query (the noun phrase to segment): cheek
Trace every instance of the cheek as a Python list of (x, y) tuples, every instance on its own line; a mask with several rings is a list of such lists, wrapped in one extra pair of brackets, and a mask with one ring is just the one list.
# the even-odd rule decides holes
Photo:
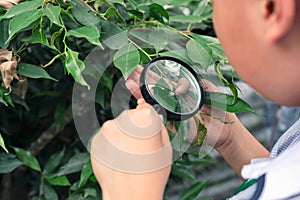
[(224, 50), (227, 55), (227, 56), (231, 56), (236, 46), (239, 42), (239, 38), (234, 36), (237, 34), (235, 33), (238, 24), (234, 18), (232, 11), (225, 5), (219, 1), (215, 1), (214, 6), (213, 18), (214, 26), (215, 31), (217, 36), (221, 43)]
[(213, 11), (213, 17), (214, 27), (217, 35), (227, 56), (230, 58), (241, 58), (246, 53), (248, 53), (247, 50), (249, 51), (249, 46), (252, 42), (248, 39), (252, 37), (253, 32), (252, 31), (251, 15), (250, 10), (247, 6), (243, 1), (239, 2), (240, 1), (226, 0), (227, 1), (221, 0), (214, 0)]
[[(242, 6), (240, 7), (233, 4), (229, 7), (224, 1), (215, 0), (214, 5), (213, 22), (214, 20), (214, 28), (226, 55), (231, 63), (238, 72), (240, 72), (240, 75), (248, 79), (248, 75), (251, 76), (256, 73), (255, 70), (249, 69), (249, 64), (253, 63), (253, 49), (255, 48), (253, 40), (254, 37), (250, 27), (250, 21), (248, 16)], [(247, 26), (244, 25), (247, 24)], [(247, 27), (247, 29), (244, 28)]]

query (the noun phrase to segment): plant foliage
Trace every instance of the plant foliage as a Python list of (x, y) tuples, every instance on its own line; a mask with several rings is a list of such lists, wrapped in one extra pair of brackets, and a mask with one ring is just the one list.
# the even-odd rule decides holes
[[(207, 95), (206, 104), (212, 105), (211, 101), (216, 101), (219, 109), (224, 109), (230, 112), (253, 112), (252, 108), (245, 102), (237, 97), (238, 91), (232, 78), (223, 78), (227, 72), (224, 67), (228, 62), (218, 42), (210, 32), (212, 28), (212, 8), (210, 0), (108, 0), (26, 0), (7, 10), (0, 8), (0, 84), (0, 120), (0, 146), (9, 154), (1, 153), (0, 162), (0, 174), (16, 179), (4, 190), (11, 191), (17, 187), (31, 199), (39, 200), (72, 199), (100, 199), (101, 191), (92, 172), (89, 156), (78, 137), (70, 116), (72, 89), (74, 82), (90, 89), (89, 79), (101, 70), (100, 67), (88, 68), (84, 60), (93, 48), (108, 49), (112, 66), (104, 72), (99, 82), (95, 101), (100, 124), (112, 117), (110, 109), (110, 96), (115, 83), (122, 77), (126, 78), (138, 64), (144, 64), (158, 56), (171, 56), (179, 58), (192, 66), (201, 76), (212, 68), (221, 82), (231, 89), (233, 95), (217, 94)], [(203, 160), (195, 157), (191, 161), (191, 154), (187, 153), (172, 168), (172, 175), (189, 179), (193, 184), (181, 195), (180, 199), (193, 199), (208, 183), (197, 180), (192, 171), (187, 170), (186, 166), (206, 164)], [(219, 97), (227, 98), (227, 106), (222, 106)], [(187, 130), (183, 128), (181, 138), (185, 138)], [(11, 192), (11, 199), (20, 198), (15, 196)], [(179, 147), (182, 141), (178, 141)]]

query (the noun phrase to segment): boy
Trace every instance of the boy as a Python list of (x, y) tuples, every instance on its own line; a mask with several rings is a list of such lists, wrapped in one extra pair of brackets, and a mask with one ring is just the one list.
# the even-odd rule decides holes
[[(266, 98), (280, 104), (290, 106), (300, 106), (300, 89), (299, 85), (300, 75), (300, 0), (214, 0), (214, 26), (224, 50), (232, 64), (243, 80), (249, 84)], [(249, 133), (233, 114), (227, 114), (226, 118), (236, 122), (225, 126), (217, 138), (212, 131), (208, 133), (208, 143), (215, 143), (214, 147), (225, 159), (242, 179), (258, 179), (257, 183), (236, 195), (232, 199), (285, 199), (300, 198), (300, 174), (299, 170), (300, 164), (300, 121), (296, 122), (278, 142), (270, 153)], [(123, 127), (118, 126), (120, 118), (107, 122), (93, 140), (91, 155), (94, 172), (102, 188), (104, 200), (109, 199), (162, 199), (164, 188), (170, 172), (170, 162), (161, 168), (145, 173), (132, 173), (128, 171), (115, 170), (95, 158), (97, 153), (94, 147), (98, 145), (99, 137), (104, 136), (114, 145), (127, 152), (143, 155), (170, 146), (165, 128), (158, 122), (159, 116), (146, 104), (139, 100), (139, 105), (136, 109), (128, 111), (127, 120), (132, 123), (132, 129), (139, 128), (147, 131), (158, 130), (154, 127), (161, 126), (160, 131), (154, 131), (152, 136), (142, 140), (124, 133)], [(137, 98), (141, 98), (140, 91), (136, 90), (140, 71), (138, 67), (127, 82), (127, 87)], [(170, 149), (159, 157), (153, 157), (153, 163), (160, 159), (169, 161), (172, 153)], [(138, 162), (137, 158), (120, 158), (125, 162)], [(210, 84), (206, 83), (206, 89), (211, 89)], [(125, 118), (121, 117), (124, 125)], [(210, 123), (217, 123), (211, 119)]]

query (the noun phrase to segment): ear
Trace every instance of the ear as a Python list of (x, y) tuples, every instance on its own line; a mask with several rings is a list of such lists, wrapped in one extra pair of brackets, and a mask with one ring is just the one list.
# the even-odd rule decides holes
[(295, 17), (296, 9), (296, 5), (295, 0), (264, 0), (263, 3), (263, 13), (264, 17), (267, 27), (265, 33), (265, 39), (266, 39), (268, 43), (273, 44), (277, 42), (285, 36), (291, 30)]

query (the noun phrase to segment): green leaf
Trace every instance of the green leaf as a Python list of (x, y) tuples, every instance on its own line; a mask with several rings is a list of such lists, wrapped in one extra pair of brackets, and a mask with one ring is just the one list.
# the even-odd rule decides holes
[(49, 158), (44, 167), (43, 174), (47, 174), (51, 172), (56, 168), (58, 167), (65, 153), (65, 149), (64, 147), (61, 151), (56, 153)]
[(191, 165), (197, 166), (201, 165), (203, 166), (211, 164), (211, 161), (207, 158), (201, 158), (203, 157), (199, 156), (199, 152), (195, 152), (187, 151), (187, 158), (185, 159), (179, 159), (175, 162), (178, 163), (179, 163), (179, 164), (184, 166), (188, 165), (193, 166)]
[(207, 134), (207, 128), (204, 126), (206, 125), (201, 123), (203, 122), (198, 121), (197, 136), (197, 143), (200, 147), (202, 145)]
[(52, 185), (55, 186), (69, 186), (71, 185), (67, 177), (66, 176), (62, 176), (56, 177), (52, 175), (48, 175), (43, 177)]
[(43, 14), (47, 16), (48, 17), (50, 21), (59, 26), (62, 26), (59, 16), (60, 16), (61, 9), (60, 6), (54, 6), (51, 4), (47, 4), (46, 7), (43, 8)]
[(54, 81), (58, 81), (57, 80), (50, 76), (43, 68), (35, 66), (35, 65), (24, 63), (19, 63), (17, 69), (18, 74), (31, 78), (37, 79), (40, 78), (49, 79)]
[(104, 21), (102, 24), (102, 30), (101, 39), (103, 44), (104, 44), (111, 49), (116, 50), (120, 49), (126, 45), (128, 45), (128, 39), (127, 32), (126, 32), (120, 28), (120, 27), (113, 23), (112, 22)]
[(52, 36), (50, 40), (51, 47), (54, 49), (56, 49), (55, 45), (55, 41), (59, 38), (59, 35), (60, 37), (64, 29), (62, 28), (52, 34)]
[(85, 194), (85, 196), (93, 197), (97, 197), (97, 192), (95, 188), (85, 188), (84, 192)]
[(152, 45), (153, 45), (157, 52), (158, 52), (162, 50), (167, 46), (168, 42), (168, 36), (164, 30), (163, 29), (155, 28), (149, 35), (148, 42)]
[(127, 10), (127, 12), (131, 14), (140, 19), (143, 19), (144, 15), (142, 12), (135, 10)]
[(206, 187), (209, 182), (207, 181), (203, 182), (198, 182), (192, 185), (183, 192), (180, 197), (179, 200), (194, 200), (202, 190)]
[(165, 5), (169, 4), (170, 5), (169, 1), (170, 3), (170, 0), (152, 0), (153, 3), (156, 3), (161, 5)]
[(160, 56), (168, 56), (177, 58), (183, 61), (188, 64), (188, 65), (193, 66), (193, 62), (190, 59), (187, 53), (187, 50), (185, 49), (181, 49), (179, 50), (175, 50), (163, 52), (159, 53)]
[(194, 11), (192, 15), (195, 16), (204, 16), (206, 15), (207, 17), (207, 13), (211, 14), (211, 10), (208, 9), (211, 8), (211, 0), (202, 0), (198, 5), (198, 6)]
[(215, 60), (216, 62), (221, 59), (221, 60), (225, 60), (227, 62), (228, 59), (227, 58), (225, 54), (221, 45), (222, 44), (216, 43), (211, 43), (213, 44), (208, 44), (208, 47), (211, 48), (214, 55), (218, 57)]
[(77, 192), (72, 193), (67, 199), (68, 200), (95, 200), (102, 199), (100, 194), (98, 194), (96, 189), (94, 188), (84, 188), (84, 190), (80, 190)]
[(137, 49), (134, 45), (130, 44), (128, 44), (116, 52), (113, 59), (115, 66), (119, 69), (120, 69), (125, 79), (126, 80), (131, 72), (132, 72), (139, 63), (140, 59), (140, 57), (139, 53)]
[(151, 32), (150, 29), (136, 29), (132, 28), (134, 29), (129, 30), (129, 32), (128, 32), (130, 36), (134, 36), (132, 37), (137, 38), (133, 41), (137, 41), (135, 40), (137, 39), (141, 41), (145, 43), (148, 43), (149, 41), (149, 36)]
[(203, 45), (198, 42), (194, 39), (191, 39), (186, 45), (187, 50), (189, 58), (195, 63), (200, 64), (203, 69), (207, 70), (210, 65), (212, 64), (212, 57), (211, 59), (212, 54), (211, 49), (207, 48)]
[(3, 20), (1, 21), (0, 22), (0, 48), (6, 49), (8, 46), (8, 44), (5, 44), (6, 41), (9, 36), (8, 31), (9, 20)]
[(132, 6), (136, 7), (140, 5), (142, 5), (147, 1), (145, 0), (128, 0), (128, 2), (130, 2)]
[(181, 5), (191, 2), (190, 1), (190, 0), (170, 0), (167, 2), (171, 5), (178, 5), (176, 6)]
[(89, 90), (90, 88), (91, 87), (87, 84), (82, 75), (83, 70), (85, 69), (85, 65), (78, 57), (79, 53), (72, 50), (68, 48), (67, 55), (67, 59), (65, 65), (66, 68), (68, 72), (69, 73), (73, 76), (74, 80), (84, 86), (87, 86)]
[(8, 153), (9, 153), (5, 145), (4, 140), (0, 132), (0, 147), (2, 147), (5, 152)]
[(234, 98), (233, 97), (233, 102), (230, 104), (234, 105), (236, 103), (238, 96), (238, 91), (237, 87), (238, 88), (233, 79), (229, 81), (230, 80), (228, 80), (224, 77), (222, 72), (221, 69), (221, 64), (219, 63), (218, 62), (215, 66), (215, 70), (217, 74), (217, 75), (221, 81), (222, 81), (225, 86), (229, 87), (229, 88), (231, 91)]
[(41, 10), (35, 10), (31, 11), (28, 11), (20, 14), (16, 16), (10, 21), (9, 26), (9, 37), (6, 42), (7, 43), (18, 33), (23, 30), (27, 28), (34, 22), (38, 20), (41, 16)]
[(42, 192), (39, 192), (44, 196), (45, 200), (58, 200), (58, 196), (56, 192), (51, 185), (50, 185), (46, 183), (44, 183), (41, 188), (42, 190)]
[(78, 153), (71, 157), (70, 159), (65, 165), (60, 168), (59, 169), (55, 174), (55, 176), (59, 176), (71, 174), (77, 172), (79, 172), (82, 168), (85, 163), (89, 160), (89, 154), (87, 153)]
[(47, 39), (46, 35), (46, 31), (44, 30), (36, 30), (36, 31), (32, 33), (29, 37), (25, 38), (22, 39), (22, 42), (25, 42), (33, 44), (42, 44), (50, 48), (51, 48)]
[(62, 101), (60, 101), (57, 105), (55, 110), (54, 117), (55, 124), (56, 128), (56, 131), (59, 131), (64, 121), (66, 113), (66, 106), (64, 102)]
[(190, 16), (182, 15), (172, 15), (174, 16), (170, 16), (170, 22), (174, 22), (187, 23), (201, 23), (202, 21), (206, 19), (207, 18), (205, 18), (202, 16), (194, 16), (188, 15)]
[(186, 179), (195, 181), (196, 180), (197, 180), (196, 174), (190, 169), (186, 166), (173, 165), (172, 168), (171, 173), (176, 176)]
[(18, 157), (24, 164), (25, 165), (31, 168), (32, 169), (40, 172), (41, 170), (41, 168), (38, 161), (30, 152), (23, 149), (14, 147), (15, 152)]
[(151, 17), (163, 24), (165, 24), (165, 19), (169, 20), (169, 15), (167, 11), (166, 11), (162, 5), (155, 3), (153, 3), (149, 5), (141, 6), (139, 7), (140, 9), (146, 11), (149, 15)]
[(236, 99), (236, 102), (233, 106), (232, 103), (234, 100), (234, 96), (229, 94), (214, 92), (206, 92), (205, 95), (205, 104), (211, 106), (215, 108), (229, 112), (235, 113), (244, 112), (249, 112), (255, 114), (256, 114), (252, 107), (246, 102), (243, 100), (239, 98)]
[(100, 79), (99, 82), (108, 89), (109, 89), (110, 92), (112, 92), (113, 88), (113, 80), (111, 75), (108, 71), (104, 71), (102, 74)]
[(1, 18), (6, 12), (4, 9), (5, 8), (0, 7), (0, 20)]
[(78, 38), (84, 38), (88, 40), (91, 43), (97, 46), (98, 46), (103, 49), (103, 47), (99, 40), (100, 34), (98, 30), (98, 29), (93, 26), (84, 26), (79, 28), (71, 30), (67, 32), (67, 36), (74, 36)]
[(113, 3), (117, 3), (123, 5), (125, 8), (126, 6), (124, 2), (124, 0), (107, 0), (107, 2)]
[(6, 106), (10, 105), (10, 106), (14, 107), (14, 105), (10, 96), (9, 93), (8, 89), (4, 88), (5, 87), (0, 86), (0, 103), (2, 103)]
[(176, 96), (174, 92), (167, 87), (169, 87), (166, 82), (162, 79), (160, 79), (156, 84), (154, 88), (154, 96), (157, 102), (164, 108), (170, 111), (175, 112), (177, 107), (178, 103)]
[(111, 103), (106, 100), (111, 97), (111, 91), (107, 90), (108, 89), (103, 86), (104, 85), (100, 85), (97, 87), (97, 91), (95, 97), (95, 102), (102, 106), (102, 108), (107, 109), (109, 109), (110, 105), (110, 104)]
[(80, 178), (80, 181), (78, 187), (79, 188), (84, 185), (92, 174), (93, 172), (91, 162), (90, 160), (83, 166)]
[(69, 1), (69, 2), (72, 7), (71, 11), (76, 20), (83, 25), (91, 26), (95, 26), (97, 27), (101, 22), (100, 18), (95, 14), (91, 12), (91, 11), (84, 3), (79, 0), (71, 0), (73, 1)]
[(192, 34), (192, 37), (199, 43), (206, 48), (207, 47), (211, 49), (213, 54), (214, 54), (214, 57), (216, 57), (214, 61), (217, 62), (221, 59), (227, 61), (226, 55), (225, 54), (222, 48), (218, 39), (214, 37), (206, 36), (204, 35)]
[(118, 12), (116, 8), (111, 7), (107, 9), (104, 14), (102, 14), (105, 18), (109, 18), (111, 16), (115, 14), (117, 14), (117, 12)]
[(13, 171), (17, 168), (23, 164), (20, 160), (17, 159), (15, 155), (11, 154), (3, 153), (1, 151), (0, 156), (0, 174), (3, 173), (9, 173)]
[(186, 120), (182, 121), (174, 121), (174, 127), (177, 133), (177, 136), (172, 140), (172, 144), (174, 151), (176, 151), (181, 155), (186, 151), (190, 144), (187, 140), (186, 141), (188, 135), (190, 131), (190, 122), (189, 120)]
[(44, 0), (33, 0), (31, 1), (26, 1), (19, 3), (11, 8), (7, 12), (4, 16), (0, 17), (0, 20), (14, 17), (15, 16), (19, 15), (28, 11), (32, 11), (37, 9), (38, 8), (43, 5)]

